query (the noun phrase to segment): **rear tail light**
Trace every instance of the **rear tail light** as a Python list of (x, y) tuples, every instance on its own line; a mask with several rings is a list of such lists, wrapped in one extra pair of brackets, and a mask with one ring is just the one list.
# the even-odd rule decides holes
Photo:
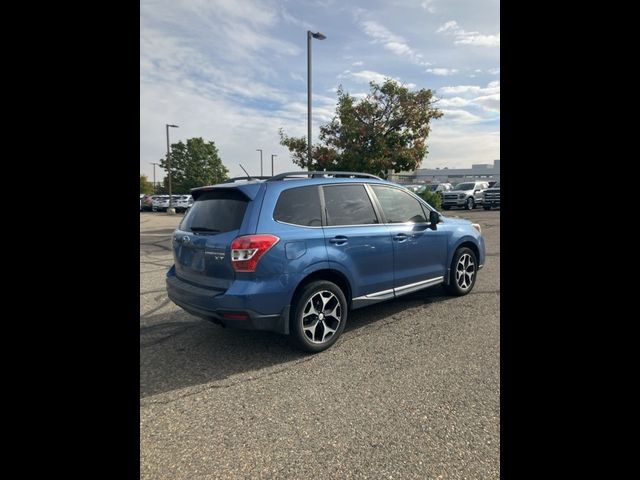
[(275, 245), (280, 240), (276, 236), (268, 234), (260, 234), (256, 235), (250, 235), (238, 237), (234, 239), (231, 245), (231, 259), (234, 270), (238, 272), (254, 272), (261, 257)]

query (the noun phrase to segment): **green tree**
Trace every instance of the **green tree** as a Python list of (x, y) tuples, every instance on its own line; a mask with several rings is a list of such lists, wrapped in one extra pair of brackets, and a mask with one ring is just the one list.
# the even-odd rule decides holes
[(427, 189), (418, 195), (424, 199), (427, 203), (437, 210), (440, 210), (442, 206), (442, 198), (440, 192), (436, 192), (432, 191), (427, 188)]
[(140, 193), (145, 194), (152, 194), (153, 192), (153, 186), (152, 182), (149, 181), (146, 175), (142, 174), (140, 174)]
[[(171, 145), (171, 161), (172, 193), (188, 193), (191, 188), (220, 183), (228, 178), (228, 170), (223, 164), (219, 156), (217, 147), (214, 142), (205, 142), (202, 137), (187, 139), (186, 144), (181, 141)], [(162, 168), (169, 172), (166, 158), (160, 162)], [(165, 177), (164, 184), (168, 189), (168, 173)]]
[(427, 88), (413, 92), (388, 77), (381, 85), (374, 82), (370, 82), (370, 93), (360, 101), (339, 88), (337, 93), (338, 101), (335, 115), (331, 122), (320, 127), (320, 144), (312, 146), (312, 159), (310, 165), (307, 158), (307, 137), (289, 137), (280, 128), (280, 144), (288, 148), (295, 164), (310, 170), (329, 170), (366, 172), (387, 177), (390, 171), (412, 171), (418, 168), (428, 152), (426, 141), (431, 130), (430, 121), (444, 115), (434, 105), (433, 92)]

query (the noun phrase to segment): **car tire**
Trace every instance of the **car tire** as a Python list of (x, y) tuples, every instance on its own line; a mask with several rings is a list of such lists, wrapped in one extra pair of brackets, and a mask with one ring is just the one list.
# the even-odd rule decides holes
[(478, 263), (476, 255), (470, 248), (462, 247), (455, 252), (451, 265), (449, 279), (449, 284), (445, 285), (445, 289), (450, 295), (460, 296), (468, 294), (474, 287), (477, 275), (478, 268)]
[(297, 348), (310, 353), (316, 353), (327, 349), (335, 343), (345, 328), (348, 314), (347, 302), (343, 292), (336, 284), (325, 280), (318, 280), (305, 285), (292, 301), (293, 308), (290, 313), (290, 339)]
[(468, 210), (473, 210), (475, 207), (475, 203), (473, 197), (469, 197), (465, 203), (465, 209)]
[(451, 207), (447, 205), (444, 205), (442, 208), (445, 210), (450, 210)]
[(491, 209), (491, 205), (483, 205), (484, 210), (489, 210)]

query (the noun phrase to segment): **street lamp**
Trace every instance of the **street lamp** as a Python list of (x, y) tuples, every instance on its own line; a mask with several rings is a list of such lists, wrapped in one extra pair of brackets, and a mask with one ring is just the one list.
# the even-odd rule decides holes
[(313, 33), (311, 31), (307, 31), (308, 60), (308, 122), (308, 169), (311, 163), (312, 149), (311, 145), (312, 135), (312, 102), (311, 98), (312, 82), (312, 77), (311, 73), (312, 69), (311, 62), (311, 41), (312, 37), (321, 40), (327, 39), (325, 35), (319, 32)]
[(274, 174), (274, 162), (273, 158), (278, 155), (276, 154), (272, 154), (271, 157), (271, 175), (273, 178)]
[(171, 172), (170, 153), (169, 132), (169, 128), (180, 128), (176, 125), (166, 124), (167, 153), (167, 162), (169, 178), (169, 206), (167, 210), (167, 214), (175, 214), (175, 209), (173, 209), (172, 200), (172, 181)]
[(155, 169), (156, 165), (160, 166), (160, 164), (158, 163), (152, 162), (148, 162), (153, 165), (153, 184), (154, 186), (153, 191), (155, 195), (157, 193), (157, 189), (156, 178)]
[(262, 157), (263, 153), (262, 149), (257, 149), (255, 150), (260, 152), (260, 165), (261, 169), (260, 172), (260, 176), (263, 176), (263, 164)]

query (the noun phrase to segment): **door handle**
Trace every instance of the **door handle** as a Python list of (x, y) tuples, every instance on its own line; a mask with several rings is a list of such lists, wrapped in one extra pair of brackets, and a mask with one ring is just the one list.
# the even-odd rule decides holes
[(400, 243), (406, 241), (409, 237), (408, 235), (403, 233), (398, 233), (400, 234), (396, 234), (393, 238), (393, 240), (400, 242)]
[(340, 246), (346, 244), (348, 240), (348, 237), (342, 235), (338, 235), (330, 239), (329, 241), (334, 244), (338, 246)]

